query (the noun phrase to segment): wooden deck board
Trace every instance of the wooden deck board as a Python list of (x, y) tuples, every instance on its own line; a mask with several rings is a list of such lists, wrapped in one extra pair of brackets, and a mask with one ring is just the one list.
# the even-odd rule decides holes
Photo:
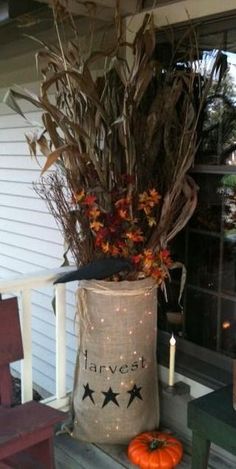
[[(86, 443), (76, 440), (75, 440), (68, 435), (60, 435), (55, 438), (55, 447), (56, 469), (133, 469), (137, 469), (137, 467), (129, 462), (126, 453), (127, 447), (122, 445), (98, 445)], [(191, 458), (189, 454), (185, 454), (183, 460), (180, 465), (177, 466), (177, 469), (190, 469), (191, 465)]]
[[(126, 453), (127, 447), (122, 445), (98, 445), (86, 443), (74, 439), (67, 435), (63, 434), (55, 437), (55, 449), (56, 469), (133, 469), (137, 469), (137, 467), (129, 462)], [(208, 469), (235, 469), (235, 463), (227, 462), (212, 452), (210, 457)], [(191, 449), (189, 443), (184, 442), (185, 451), (183, 459), (176, 469), (191, 469)]]
[[(68, 435), (60, 435), (55, 438), (55, 447), (56, 469), (100, 469), (124, 469), (125, 466), (121, 463), (114, 461), (113, 457), (102, 450), (97, 446), (93, 444), (85, 443), (78, 440), (73, 439)], [(62, 456), (63, 458), (63, 464), (62, 461)]]

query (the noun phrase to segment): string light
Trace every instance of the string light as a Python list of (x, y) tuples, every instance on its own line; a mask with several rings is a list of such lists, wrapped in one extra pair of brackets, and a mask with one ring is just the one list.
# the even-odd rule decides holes
[(122, 387), (128, 389), (130, 387), (130, 383), (128, 382), (126, 383), (122, 382), (120, 383)]
[(231, 327), (231, 325), (230, 321), (224, 321), (222, 324), (222, 328), (225, 329), (227, 329)]

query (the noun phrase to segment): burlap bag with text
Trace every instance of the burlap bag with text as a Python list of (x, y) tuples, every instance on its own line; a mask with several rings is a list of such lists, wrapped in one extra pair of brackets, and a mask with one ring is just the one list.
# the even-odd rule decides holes
[(141, 432), (155, 429), (159, 426), (159, 404), (156, 353), (157, 319), (157, 298), (156, 283), (150, 278), (131, 282), (82, 281), (78, 290), (79, 346), (76, 370), (73, 403), (75, 415), (74, 422), (73, 436), (81, 440), (100, 443), (127, 443), (136, 435)]

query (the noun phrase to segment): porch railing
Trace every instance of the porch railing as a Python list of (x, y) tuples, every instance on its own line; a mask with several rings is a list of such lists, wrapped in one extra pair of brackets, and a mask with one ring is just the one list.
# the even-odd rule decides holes
[[(10, 295), (19, 295), (21, 299), (21, 306), (20, 310), (21, 316), (21, 328), (24, 353), (24, 358), (21, 362), (21, 369), (20, 373), (21, 383), (21, 401), (25, 402), (32, 399), (33, 390), (32, 381), (32, 315), (31, 292), (34, 289), (51, 286), (59, 274), (74, 270), (74, 267), (64, 267), (59, 269), (40, 271), (34, 274), (20, 276), (16, 278), (7, 280), (0, 280), (0, 293)], [(57, 284), (55, 288), (56, 309), (55, 322), (56, 364), (55, 365), (55, 380), (56, 386), (55, 391), (55, 395), (42, 401), (54, 407), (60, 408), (67, 407), (68, 401), (66, 386), (66, 328), (65, 324), (66, 318), (66, 289), (65, 284)]]

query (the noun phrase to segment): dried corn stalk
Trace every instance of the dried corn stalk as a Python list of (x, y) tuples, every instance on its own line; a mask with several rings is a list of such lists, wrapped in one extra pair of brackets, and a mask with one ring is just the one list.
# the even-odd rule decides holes
[[(200, 114), (205, 102), (214, 72), (206, 77), (200, 76), (196, 61), (196, 45), (192, 46), (185, 57), (185, 67), (178, 67), (174, 61), (167, 67), (155, 58), (156, 36), (151, 15), (147, 15), (132, 44), (122, 43), (121, 21), (116, 21), (117, 35), (114, 46), (87, 55), (81, 54), (76, 29), (74, 40), (65, 45), (59, 40), (59, 48), (46, 46), (37, 56), (38, 68), (43, 61), (40, 96), (16, 88), (9, 90), (6, 102), (23, 115), (17, 103), (17, 99), (26, 99), (43, 111), (42, 116), (43, 132), (28, 141), (31, 151), (35, 156), (37, 145), (46, 157), (43, 174), (49, 169), (54, 171), (48, 176), (43, 176), (36, 189), (47, 202), (51, 211), (61, 227), (78, 265), (86, 264), (102, 254), (96, 248), (93, 231), (75, 196), (82, 193), (95, 195), (101, 213), (112, 213), (114, 200), (113, 194), (117, 191), (131, 201), (129, 206), (130, 218), (135, 219), (139, 195), (154, 187), (161, 195), (160, 203), (153, 209), (155, 222), (145, 225), (145, 213), (139, 220), (140, 227), (146, 233), (140, 249), (149, 249), (154, 253), (166, 248), (170, 240), (184, 227), (196, 207), (197, 189), (193, 180), (187, 173), (193, 164), (198, 146), (197, 129)], [(124, 46), (132, 48), (133, 60), (131, 66), (124, 58)], [(103, 66), (98, 78), (94, 78), (94, 65), (97, 60), (102, 60)]]

